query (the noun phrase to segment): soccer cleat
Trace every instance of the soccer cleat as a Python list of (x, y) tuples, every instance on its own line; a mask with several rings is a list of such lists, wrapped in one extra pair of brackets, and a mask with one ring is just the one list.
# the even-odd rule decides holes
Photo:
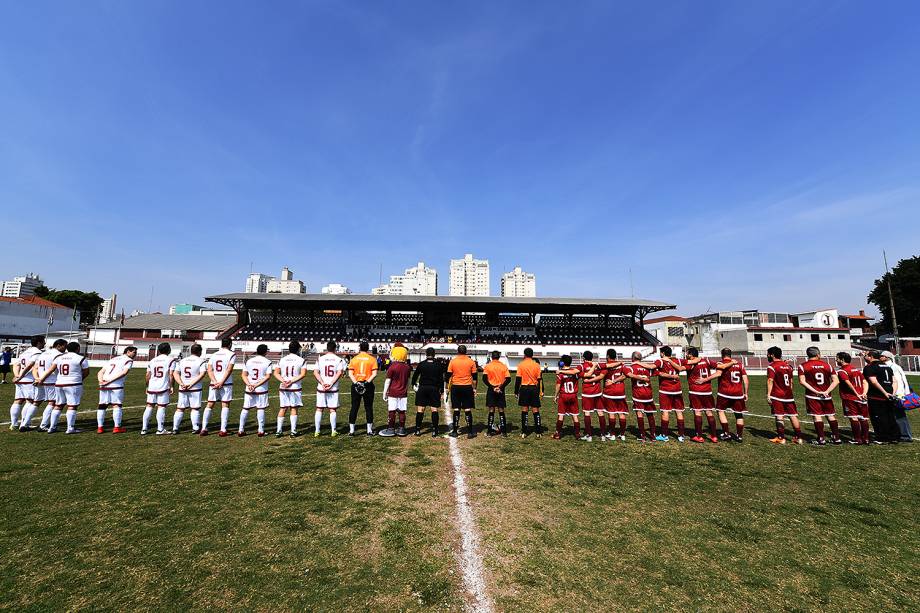
[(81, 430), (74, 428), (70, 428), (65, 431), (65, 434), (76, 434), (81, 432)]
[(289, 435), (291, 439), (292, 438), (296, 438), (298, 436), (298, 432), (296, 430), (292, 430)]
[(741, 443), (743, 442), (742, 437), (736, 434), (732, 434), (731, 437), (730, 441), (734, 443)]
[(646, 440), (644, 435), (638, 435), (636, 438), (637, 442), (645, 442), (645, 440)]
[(857, 445), (861, 444), (861, 442), (856, 440), (847, 440), (848, 444), (853, 445)]
[(660, 442), (668, 442), (670, 438), (662, 434), (658, 434), (660, 435), (655, 436), (654, 440)]
[(579, 440), (587, 442), (592, 442), (593, 440), (591, 436), (586, 434), (580, 437)]
[(727, 432), (724, 431), (720, 433), (719, 438), (719, 439), (723, 441), (727, 441), (731, 440), (731, 436), (732, 435)]
[(228, 436), (228, 432), (224, 430), (222, 430), (218, 432), (218, 436), (221, 437), (226, 437)]
[(11, 431), (14, 431), (19, 429), (19, 426), (16, 425), (11, 423), (9, 427), (10, 432)]
[[(45, 432), (48, 430), (48, 426), (44, 424), (41, 424), (38, 426), (38, 430)], [(22, 429), (22, 426), (20, 426), (20, 431), (24, 431)]]
[(155, 434), (158, 435), (163, 435), (167, 434), (167, 432), (164, 428), (163, 430), (157, 430)]
[(393, 429), (388, 427), (383, 429), (378, 432), (378, 435), (382, 437), (392, 437), (396, 436), (396, 431)]
[(199, 431), (198, 435), (201, 437), (207, 436), (208, 435), (208, 431), (205, 429), (203, 429)]
[(147, 435), (147, 430), (141, 430), (140, 433), (140, 435)]
[(520, 438), (523, 439), (527, 438), (527, 434), (523, 432), (520, 434)]
[(49, 427), (49, 428), (46, 432), (50, 434), (56, 433), (59, 430), (55, 427)]
[(174, 429), (169, 432), (168, 433), (168, 434), (173, 435), (177, 435), (179, 434), (179, 430), (178, 429)]
[(804, 440), (802, 438), (798, 437), (793, 437), (792, 439), (792, 443), (797, 445), (801, 445), (804, 444)]
[(330, 434), (331, 437), (334, 438), (338, 436), (338, 432), (336, 430), (332, 430)]
[(283, 436), (283, 432), (281, 431), (277, 431), (275, 435), (277, 439), (278, 438), (282, 438)]
[(476, 431), (470, 431), (468, 432), (467, 437), (468, 439), (472, 439), (476, 437), (477, 436), (475, 432)]
[(783, 437), (776, 436), (778, 437), (771, 438), (769, 442), (776, 444), (786, 444), (786, 439)]
[(97, 427), (96, 433), (101, 434), (105, 432), (104, 428), (102, 427)]
[(556, 440), (560, 440), (561, 439), (561, 435), (557, 432), (554, 432), (552, 436), (552, 439)]
[(458, 437), (458, 433), (457, 430), (452, 430), (449, 432), (449, 436), (452, 438), (456, 438)]
[(841, 445), (843, 441), (839, 437), (837, 438), (832, 438), (831, 443), (834, 445)]
[(29, 426), (19, 426), (18, 429), (19, 432), (28, 432), (33, 430), (33, 428)]
[(811, 444), (817, 446), (824, 446), (827, 444), (825, 439), (821, 438), (820, 439), (816, 439), (811, 441)]
[(348, 436), (353, 437), (357, 436), (356, 435), (356, 432), (352, 431), (351, 430), (348, 434)]
[(260, 437), (260, 438), (265, 436), (265, 432), (263, 431), (261, 431), (257, 433), (257, 436)]
[(420, 429), (416, 429), (414, 432), (414, 436), (418, 437), (422, 435), (422, 433)]
[(119, 426), (120, 427), (114, 427), (112, 431), (113, 434), (118, 433), (125, 433), (125, 429), (124, 428)]
[(406, 430), (404, 427), (400, 427), (396, 432), (397, 436), (401, 437), (405, 437), (407, 434)]
[(714, 435), (710, 435), (709, 438), (710, 442), (713, 443), (717, 443), (719, 442), (719, 438), (718, 438)]
[(619, 439), (621, 442), (625, 442), (626, 439), (625, 434), (621, 434), (619, 437)]
[(698, 443), (704, 443), (705, 439), (701, 436), (700, 435), (696, 435), (689, 439), (693, 442)]
[(237, 436), (239, 437), (243, 437), (247, 435), (248, 434), (244, 431), (238, 431)]
[(315, 431), (313, 435), (314, 438), (319, 438), (320, 436), (320, 432)]
[(683, 443), (685, 439), (684, 436), (680, 436), (680, 435), (676, 437), (677, 442), (682, 443)]

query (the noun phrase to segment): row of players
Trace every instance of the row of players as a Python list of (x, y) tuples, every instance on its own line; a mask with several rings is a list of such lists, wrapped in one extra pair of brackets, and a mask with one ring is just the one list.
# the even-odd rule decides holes
[[(628, 381), (641, 440), (670, 441), (670, 415), (676, 414), (678, 442), (685, 441), (684, 404), (681, 373), (686, 373), (695, 424), (692, 442), (704, 442), (703, 417), (709, 422), (708, 441), (742, 441), (749, 381), (743, 365), (724, 349), (720, 362), (700, 357), (694, 348), (688, 349), (688, 359), (676, 359), (670, 347), (661, 347), (659, 359), (649, 363), (636, 351), (629, 362), (621, 361), (614, 350), (608, 351), (605, 362), (595, 362), (592, 354), (585, 351), (583, 363), (573, 367), (571, 356), (563, 356), (556, 378), (557, 423), (554, 438), (560, 438), (565, 417), (573, 419), (576, 437), (590, 441), (595, 434), (592, 418), (596, 413), (601, 440), (625, 440), (627, 407), (626, 385)], [(481, 370), (461, 346), (446, 368), (436, 360), (432, 348), (412, 373), (405, 347), (396, 344), (384, 383), (383, 396), (388, 406), (388, 425), (378, 433), (383, 436), (404, 436), (410, 373), (416, 394), (416, 435), (420, 435), (424, 413), (430, 409), (434, 436), (438, 436), (438, 410), (443, 399), (454, 410), (449, 434), (458, 436), (460, 411), (465, 411), (468, 437), (475, 437), (472, 412), (480, 369), (489, 411), (487, 434), (507, 434), (505, 390), (512, 380), (497, 351)], [(223, 340), (221, 349), (204, 361), (201, 346), (194, 345), (189, 356), (179, 360), (170, 356), (170, 346), (163, 342), (146, 369), (146, 403), (140, 434), (147, 434), (150, 417), (156, 412), (157, 434), (178, 433), (186, 409), (190, 409), (193, 432), (206, 436), (213, 407), (221, 404), (220, 436), (227, 436), (236, 357), (230, 339)], [(66, 411), (67, 433), (75, 433), (76, 415), (89, 367), (77, 344), (58, 340), (46, 351), (44, 338), (36, 336), (14, 365), (15, 400), (11, 408), (11, 429), (30, 430), (33, 415), (42, 402), (46, 403), (39, 428), (55, 433), (61, 413)], [(869, 444), (869, 402), (885, 402), (897, 393), (897, 381), (870, 358), (865, 373), (851, 364), (850, 354), (838, 353), (836, 371), (823, 361), (817, 348), (808, 349), (808, 360), (797, 368), (798, 380), (805, 389), (807, 411), (814, 419), (818, 445), (825, 444), (824, 419), (829, 423), (832, 444), (841, 442), (831, 393), (839, 387), (844, 414), (850, 419), (856, 444)], [(264, 436), (269, 380), (275, 378), (280, 383), (280, 409), (276, 423), (276, 435), (282, 435), (286, 411), (289, 415), (291, 435), (297, 436), (297, 409), (303, 406), (303, 381), (309, 374), (298, 343), (291, 342), (288, 353), (275, 364), (266, 357), (268, 346), (260, 345), (241, 371), (246, 390), (237, 433), (244, 436), (249, 409), (257, 409), (258, 436)], [(364, 402), (368, 434), (373, 434), (374, 380), (377, 374), (377, 360), (367, 352), (366, 342), (348, 364), (335, 353), (336, 345), (330, 342), (312, 371), (317, 387), (314, 435), (319, 436), (323, 410), (328, 410), (332, 436), (336, 436), (339, 381), (346, 372), (352, 384), (348, 434), (354, 435), (358, 410)], [(767, 396), (778, 428), (774, 443), (785, 443), (785, 422), (788, 418), (794, 430), (793, 442), (803, 442), (793, 390), (794, 371), (775, 346), (768, 351)], [(103, 433), (106, 409), (112, 409), (115, 433), (124, 432), (122, 425), (125, 381), (138, 351), (131, 346), (100, 369), (97, 431)], [(536, 435), (541, 435), (542, 370), (529, 348), (517, 370), (514, 389), (521, 411), (522, 436), (528, 435), (528, 415), (533, 415)], [(176, 387), (179, 395), (171, 430), (166, 429), (166, 408)], [(201, 412), (204, 377), (209, 379), (207, 404)], [(656, 408), (651, 382), (658, 378), (658, 404)], [(735, 433), (729, 431), (727, 413), (735, 417)], [(579, 412), (584, 413), (585, 434), (580, 436)], [(712, 380), (719, 380), (716, 398), (712, 395)], [(654, 417), (661, 412), (660, 429)], [(716, 414), (722, 431), (717, 435)], [(500, 427), (494, 429), (496, 412)]]

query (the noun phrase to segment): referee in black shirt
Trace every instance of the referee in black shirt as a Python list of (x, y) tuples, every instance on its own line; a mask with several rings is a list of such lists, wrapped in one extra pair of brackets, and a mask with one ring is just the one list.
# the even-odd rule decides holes
[(416, 390), (416, 403), (417, 409), (415, 431), (415, 436), (421, 436), (421, 426), (426, 408), (430, 408), (432, 423), (432, 437), (438, 437), (439, 417), (438, 410), (441, 406), (441, 398), (444, 392), (445, 372), (443, 365), (435, 359), (435, 349), (429, 346), (426, 350), (426, 359), (415, 368), (412, 379), (412, 385)]
[(863, 370), (864, 377), (869, 384), (869, 389), (867, 397), (870, 416), (877, 444), (887, 443), (892, 444), (898, 443), (900, 433), (894, 414), (895, 388), (893, 372), (889, 366), (880, 360), (881, 356), (880, 351), (872, 350), (865, 355), (866, 365)]

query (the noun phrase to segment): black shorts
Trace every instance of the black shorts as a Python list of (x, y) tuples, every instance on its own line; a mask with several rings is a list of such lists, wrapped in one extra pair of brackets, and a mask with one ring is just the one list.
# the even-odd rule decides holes
[(493, 388), (489, 386), (486, 393), (486, 406), (492, 408), (490, 407), (506, 408), (506, 394), (503, 392), (499, 393), (495, 392)]
[(461, 385), (459, 386), (452, 386), (450, 396), (452, 409), (475, 409), (475, 399), (473, 387), (468, 385)]
[(434, 386), (419, 386), (415, 396), (415, 405), (418, 407), (428, 407), (441, 408), (441, 389)]
[(540, 399), (539, 386), (535, 385), (522, 385), (519, 390), (519, 401), (518, 403), (520, 407), (534, 407), (538, 408), (541, 406)]
[(11, 371), (10, 365), (4, 364), (5, 365), (0, 365), (0, 374), (9, 374)]

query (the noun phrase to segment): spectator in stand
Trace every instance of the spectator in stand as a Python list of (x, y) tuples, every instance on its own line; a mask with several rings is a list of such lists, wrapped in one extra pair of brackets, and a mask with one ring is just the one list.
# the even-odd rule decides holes
[[(897, 382), (895, 394), (899, 399), (912, 392), (905, 373), (901, 366), (895, 361), (895, 356), (889, 351), (884, 351), (881, 355), (881, 360), (890, 367), (893, 373), (895, 381)], [(909, 443), (913, 441), (912, 432), (909, 420), (904, 409), (899, 402), (894, 407), (894, 412), (895, 420), (900, 431), (900, 442)]]
[(7, 375), (11, 372), (12, 354), (11, 347), (6, 346), (0, 354), (0, 384), (7, 384)]
[(870, 420), (873, 426), (876, 444), (895, 444), (899, 442), (900, 432), (894, 416), (894, 403), (897, 383), (892, 370), (889, 365), (883, 362), (879, 351), (873, 350), (865, 355), (866, 365), (863, 370), (863, 375), (870, 385), (867, 397), (869, 406)]

